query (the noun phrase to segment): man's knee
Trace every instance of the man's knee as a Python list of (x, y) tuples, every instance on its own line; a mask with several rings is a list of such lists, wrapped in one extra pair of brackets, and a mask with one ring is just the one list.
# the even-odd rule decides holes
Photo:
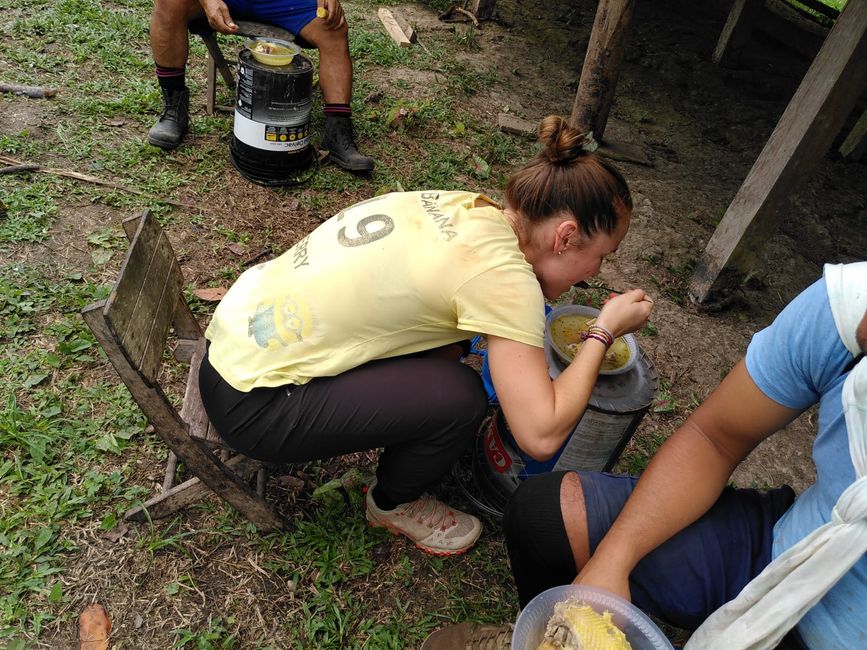
[(540, 532), (536, 527), (528, 524), (528, 522), (537, 520), (541, 517), (551, 522), (563, 521), (560, 506), (560, 491), (565, 472), (551, 472), (522, 481), (511, 497), (504, 514), (503, 527), (508, 546), (523, 546), (527, 544), (537, 545)]
[(190, 19), (201, 13), (201, 8), (197, 0), (155, 0), (152, 18), (154, 22), (157, 26), (171, 25), (186, 25)]
[(312, 23), (302, 29), (300, 35), (306, 42), (315, 47), (322, 53), (344, 52), (348, 47), (348, 26), (345, 21), (340, 27), (333, 29), (328, 29), (323, 26)]

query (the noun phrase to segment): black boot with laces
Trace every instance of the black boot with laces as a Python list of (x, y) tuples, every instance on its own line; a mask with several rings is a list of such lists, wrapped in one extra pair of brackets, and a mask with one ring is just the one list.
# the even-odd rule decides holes
[(360, 172), (368, 172), (374, 169), (374, 160), (359, 153), (354, 140), (352, 126), (350, 117), (341, 115), (326, 115), (324, 133), (322, 140), (322, 147), (330, 152), (329, 159), (345, 170)]
[(184, 135), (188, 131), (189, 121), (189, 91), (185, 88), (181, 90), (169, 90), (163, 87), (163, 110), (157, 122), (150, 130), (148, 134), (148, 143), (166, 150), (171, 150), (180, 145)]

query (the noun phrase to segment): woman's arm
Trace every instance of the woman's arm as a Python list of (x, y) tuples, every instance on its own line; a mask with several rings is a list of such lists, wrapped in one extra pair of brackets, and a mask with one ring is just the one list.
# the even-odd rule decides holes
[(716, 501), (734, 469), (762, 440), (790, 423), (801, 411), (782, 406), (769, 398), (755, 385), (742, 360), (728, 375), (719, 386), (656, 453), (621, 512), (575, 581), (600, 587), (629, 598), (628, 577), (635, 565), (648, 553), (703, 515)]
[[(536, 460), (547, 460), (558, 450), (585, 410), (605, 353), (605, 345), (594, 339), (588, 339), (581, 347), (575, 359), (556, 380), (551, 381), (543, 349), (501, 337), (488, 335), (488, 358), (495, 389), (511, 431), (521, 449)], [(653, 305), (642, 290), (633, 290), (608, 301), (597, 319), (597, 324), (607, 329), (617, 336), (636, 330), (646, 322)]]

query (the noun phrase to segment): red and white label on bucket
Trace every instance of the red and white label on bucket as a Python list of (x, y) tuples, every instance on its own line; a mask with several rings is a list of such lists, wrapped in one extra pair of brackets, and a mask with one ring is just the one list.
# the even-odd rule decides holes
[(289, 152), (302, 150), (309, 145), (310, 128), (309, 121), (295, 126), (273, 125), (258, 122), (250, 119), (235, 111), (234, 134), (236, 138), (245, 144), (258, 149)]
[(485, 450), (491, 465), (494, 470), (501, 474), (505, 473), (512, 464), (511, 458), (504, 446), (499, 433), (497, 425), (497, 417), (491, 418), (489, 427), (485, 435)]

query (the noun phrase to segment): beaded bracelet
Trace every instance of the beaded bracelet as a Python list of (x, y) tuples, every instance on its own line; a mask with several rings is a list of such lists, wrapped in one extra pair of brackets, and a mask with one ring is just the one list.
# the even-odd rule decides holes
[(594, 332), (589, 332), (591, 333), (587, 333), (585, 340), (593, 339), (598, 341), (602, 343), (606, 348), (610, 347), (610, 344), (604, 336), (598, 333)]
[(587, 329), (587, 335), (593, 334), (597, 335), (606, 345), (606, 348), (610, 347), (614, 341), (614, 337), (612, 333), (604, 327), (596, 325), (594, 325)]

